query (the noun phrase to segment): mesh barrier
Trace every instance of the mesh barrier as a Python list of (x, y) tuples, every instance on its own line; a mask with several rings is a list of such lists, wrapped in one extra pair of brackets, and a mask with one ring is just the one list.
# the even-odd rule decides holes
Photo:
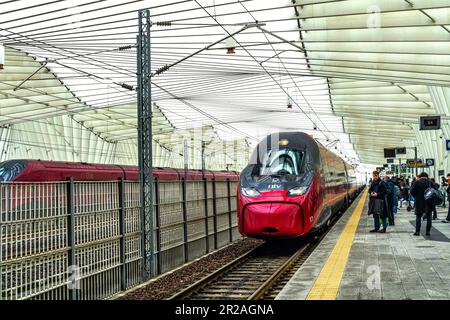
[[(87, 300), (107, 298), (142, 283), (144, 279), (142, 272), (142, 244), (139, 182), (108, 181), (104, 182), (13, 183), (0, 183), (0, 299), (70, 299)], [(235, 181), (159, 181), (155, 181), (154, 214), (155, 261), (157, 273), (161, 274), (223, 246), (241, 237), (237, 227)]]

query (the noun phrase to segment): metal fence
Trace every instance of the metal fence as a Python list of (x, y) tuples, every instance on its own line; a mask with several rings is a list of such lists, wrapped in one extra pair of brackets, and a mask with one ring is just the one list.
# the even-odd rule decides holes
[[(69, 181), (53, 183), (28, 183), (0, 184), (0, 299), (103, 299), (140, 284), (144, 279), (142, 272), (141, 228), (139, 183), (120, 181), (96, 182), (77, 182)], [(155, 224), (154, 235), (156, 272), (161, 274), (223, 246), (241, 237), (237, 228), (235, 181), (155, 181), (154, 214)]]

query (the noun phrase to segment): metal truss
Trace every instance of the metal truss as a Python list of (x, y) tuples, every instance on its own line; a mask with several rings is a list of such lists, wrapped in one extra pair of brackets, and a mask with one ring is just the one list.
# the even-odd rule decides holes
[(137, 84), (138, 129), (138, 150), (140, 181), (140, 192), (142, 236), (143, 272), (144, 278), (151, 278), (154, 274), (154, 240), (153, 233), (154, 229), (153, 212), (153, 185), (152, 162), (152, 107), (150, 77), (151, 73), (150, 30), (151, 24), (149, 10), (139, 11), (139, 34), (137, 38), (137, 74), (138, 80)]

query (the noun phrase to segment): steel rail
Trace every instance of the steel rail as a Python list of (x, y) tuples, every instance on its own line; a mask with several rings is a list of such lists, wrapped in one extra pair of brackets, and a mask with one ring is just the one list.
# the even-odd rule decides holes
[(246, 300), (256, 300), (261, 299), (270, 288), (275, 284), (277, 280), (291, 268), (297, 260), (301, 258), (305, 252), (312, 244), (308, 243), (303, 246), (295, 253), (268, 279)]
[(224, 274), (238, 265), (243, 262), (253, 254), (260, 250), (265, 246), (265, 243), (240, 256), (219, 269), (198, 281), (179, 292), (167, 299), (170, 300), (180, 300), (191, 295), (210, 283), (220, 276)]

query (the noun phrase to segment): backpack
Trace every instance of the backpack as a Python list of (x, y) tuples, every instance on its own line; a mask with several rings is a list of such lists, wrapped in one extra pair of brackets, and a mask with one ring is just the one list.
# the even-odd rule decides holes
[(433, 187), (430, 182), (430, 186), (425, 190), (424, 194), (424, 198), (427, 204), (432, 205), (439, 205), (443, 203), (444, 199), (443, 194), (439, 191), (434, 188)]

